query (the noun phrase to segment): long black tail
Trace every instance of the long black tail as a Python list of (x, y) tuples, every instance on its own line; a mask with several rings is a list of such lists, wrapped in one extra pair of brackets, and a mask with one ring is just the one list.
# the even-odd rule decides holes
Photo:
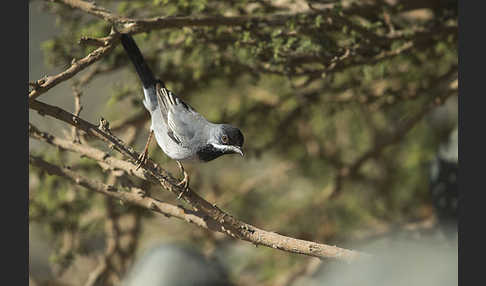
[(123, 46), (135, 68), (137, 73), (141, 80), (144, 88), (148, 88), (154, 86), (156, 82), (156, 80), (151, 70), (148, 66), (143, 57), (137, 45), (131, 35), (125, 34), (121, 34), (121, 42)]

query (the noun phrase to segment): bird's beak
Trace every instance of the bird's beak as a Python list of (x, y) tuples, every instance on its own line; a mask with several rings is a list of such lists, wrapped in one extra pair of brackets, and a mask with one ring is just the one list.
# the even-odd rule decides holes
[(240, 154), (243, 158), (244, 154), (242, 150), (241, 147), (235, 146), (228, 146), (229, 149), (234, 153)]
[(242, 150), (242, 147), (237, 146), (233, 145), (226, 145), (212, 144), (212, 146), (218, 150), (219, 150), (224, 154), (230, 154), (235, 153), (240, 154), (243, 158), (244, 154)]
[(238, 148), (238, 154), (242, 155), (240, 156), (243, 157), (244, 157), (244, 154), (241, 148)]

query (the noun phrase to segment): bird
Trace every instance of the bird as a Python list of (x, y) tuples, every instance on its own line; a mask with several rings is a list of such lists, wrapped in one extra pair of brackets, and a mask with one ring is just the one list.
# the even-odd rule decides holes
[(144, 96), (143, 103), (146, 110), (150, 113), (151, 119), (150, 133), (143, 151), (137, 159), (137, 169), (147, 163), (149, 145), (154, 135), (158, 145), (168, 157), (176, 161), (184, 177), (177, 185), (183, 185), (183, 190), (179, 195), (179, 199), (189, 186), (189, 176), (183, 166), (182, 161), (208, 162), (226, 154), (238, 154), (244, 156), (243, 150), (244, 136), (240, 129), (229, 124), (211, 122), (169, 90), (161, 79), (156, 78), (147, 64), (135, 41), (131, 35), (124, 33), (120, 35), (120, 40), (123, 47), (134, 67), (142, 84)]

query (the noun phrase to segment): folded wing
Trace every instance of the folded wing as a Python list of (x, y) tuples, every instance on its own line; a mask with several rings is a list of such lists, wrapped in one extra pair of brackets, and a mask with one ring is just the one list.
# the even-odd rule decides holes
[(158, 83), (156, 88), (157, 92), (157, 99), (162, 118), (166, 124), (168, 136), (176, 143), (182, 146), (189, 144), (193, 140), (196, 133), (200, 127), (200, 123), (205, 119), (191, 107), (177, 97), (170, 91)]

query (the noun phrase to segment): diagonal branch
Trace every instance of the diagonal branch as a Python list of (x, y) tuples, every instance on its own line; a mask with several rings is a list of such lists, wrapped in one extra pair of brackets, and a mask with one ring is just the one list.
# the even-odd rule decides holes
[[(284, 25), (289, 21), (294, 19), (311, 18), (321, 16), (327, 17), (323, 24), (336, 25), (332, 21), (341, 26), (349, 26), (372, 43), (385, 47), (395, 38), (379, 35), (359, 25), (353, 23), (341, 16), (328, 10), (307, 11), (293, 14), (277, 14), (258, 16), (212, 16), (198, 17), (194, 16), (184, 17), (157, 17), (145, 19), (133, 19), (117, 15), (108, 10), (93, 3), (79, 0), (46, 0), (52, 2), (60, 3), (100, 18), (113, 24), (121, 25), (120, 31), (124, 33), (133, 34), (145, 32), (155, 29), (165, 29), (187, 27), (244, 26), (264, 24), (272, 26)], [(110, 53), (118, 43), (119, 35), (113, 29), (109, 36), (99, 39), (82, 38), (80, 42), (97, 46), (97, 49), (78, 61), (74, 61), (68, 69), (56, 75), (47, 77), (28, 84), (33, 88), (29, 93), (29, 102), (37, 98), (51, 88), (64, 81), (69, 79), (87, 67)], [(414, 45), (406, 43), (402, 48), (377, 55), (371, 62), (376, 62), (396, 55), (411, 49)], [(332, 64), (324, 70), (310, 71), (304, 73), (317, 77), (326, 72), (338, 70), (343, 68)], [(445, 30), (457, 33), (457, 27), (447, 27)], [(354, 65), (360, 65), (368, 62), (357, 61)], [(431, 35), (424, 33), (423, 38), (428, 39)], [(266, 72), (278, 73), (278, 71), (271, 71)], [(402, 37), (406, 39), (411, 37)]]
[(50, 89), (58, 84), (71, 78), (81, 71), (95, 62), (99, 60), (111, 52), (116, 45), (115, 43), (118, 39), (119, 35), (113, 32), (109, 36), (103, 39), (105, 45), (96, 49), (85, 57), (77, 61), (73, 61), (70, 67), (64, 71), (56, 75), (46, 77), (35, 82), (30, 84), (33, 88), (29, 93), (29, 101), (36, 99), (38, 97)]
[(282, 25), (286, 24), (289, 20), (308, 17), (316, 17), (319, 15), (325, 15), (334, 19), (345, 25), (350, 25), (374, 40), (385, 40), (385, 38), (375, 34), (360, 26), (350, 23), (342, 17), (337, 16), (330, 11), (307, 11), (298, 13), (276, 14), (253, 16), (202, 16), (164, 16), (141, 19), (129, 18), (117, 15), (107, 9), (100, 7), (93, 3), (86, 2), (81, 0), (47, 0), (49, 1), (64, 4), (74, 9), (78, 9), (92, 15), (114, 24), (121, 24), (125, 30), (122, 32), (131, 34), (145, 32), (155, 29), (163, 29), (189, 27), (203, 27), (226, 26), (242, 26), (250, 24), (264, 24), (272, 26)]
[(50, 174), (60, 176), (68, 179), (74, 183), (96, 192), (112, 198), (121, 200), (164, 215), (170, 217), (172, 216), (185, 221), (195, 224), (200, 227), (207, 229), (211, 229), (211, 224), (207, 223), (208, 219), (203, 216), (202, 214), (188, 210), (180, 206), (176, 206), (171, 204), (165, 203), (144, 195), (145, 193), (143, 190), (133, 187), (128, 191), (119, 190), (113, 186), (109, 185), (93, 180), (87, 178), (78, 174), (67, 167), (60, 167), (47, 162), (39, 157), (29, 154), (29, 163), (46, 171)]
[[(115, 15), (105, 8), (100, 7), (93, 3), (77, 0), (48, 0), (50, 1), (64, 4), (72, 8), (78, 9), (112, 23), (124, 24), (126, 26), (120, 30), (124, 33), (134, 34), (148, 31), (154, 29), (179, 28), (185, 26), (217, 26), (221, 25), (232, 26), (239, 26), (251, 23), (264, 23), (278, 25), (284, 23), (296, 15), (275, 15), (255, 17), (248, 16), (226, 17), (217, 16), (201, 17), (159, 17), (148, 19), (131, 19)], [(29, 101), (35, 99), (53, 87), (62, 82), (69, 79), (87, 67), (110, 53), (117, 44), (119, 39), (119, 34), (112, 30), (109, 36), (99, 39), (92, 39), (84, 38), (79, 41), (88, 44), (94, 44), (100, 47), (83, 58), (77, 61), (74, 61), (68, 69), (56, 75), (44, 78), (29, 84), (33, 88), (29, 93)]]
[(109, 10), (99, 6), (94, 2), (88, 2), (77, 0), (47, 0), (45, 1), (60, 3), (64, 4), (72, 8), (78, 9), (105, 20), (111, 22), (119, 21), (120, 22), (126, 22), (129, 20), (126, 18), (117, 16), (112, 14)]
[[(333, 246), (297, 239), (266, 231), (240, 221), (220, 209), (214, 204), (209, 203), (189, 188), (181, 197), (197, 211), (202, 213), (209, 218), (219, 223), (218, 231), (222, 232), (230, 236), (254, 243), (256, 245), (261, 245), (278, 249), (289, 252), (322, 258), (334, 258), (346, 261), (350, 261), (367, 256), (366, 254)], [(98, 127), (58, 107), (52, 106), (35, 100), (30, 103), (30, 108), (36, 110), (41, 114), (50, 116), (75, 126), (84, 131), (90, 136), (95, 136), (106, 142), (116, 150), (135, 162), (139, 154), (128, 147), (119, 139), (112, 135), (107, 126), (102, 124)], [(161, 186), (177, 195), (184, 190), (175, 184), (179, 183), (167, 172), (149, 161), (146, 165), (142, 167), (144, 172), (156, 179)], [(103, 189), (105, 186), (98, 186)]]
[(65, 150), (81, 154), (81, 155), (97, 161), (103, 166), (107, 165), (112, 169), (117, 169), (122, 170), (128, 174), (150, 182), (154, 184), (158, 184), (157, 180), (145, 172), (141, 169), (137, 169), (137, 166), (129, 162), (113, 157), (108, 153), (93, 147), (73, 142), (70, 140), (61, 139), (50, 134), (39, 130), (36, 127), (29, 123), (29, 136), (33, 138), (47, 143)]

